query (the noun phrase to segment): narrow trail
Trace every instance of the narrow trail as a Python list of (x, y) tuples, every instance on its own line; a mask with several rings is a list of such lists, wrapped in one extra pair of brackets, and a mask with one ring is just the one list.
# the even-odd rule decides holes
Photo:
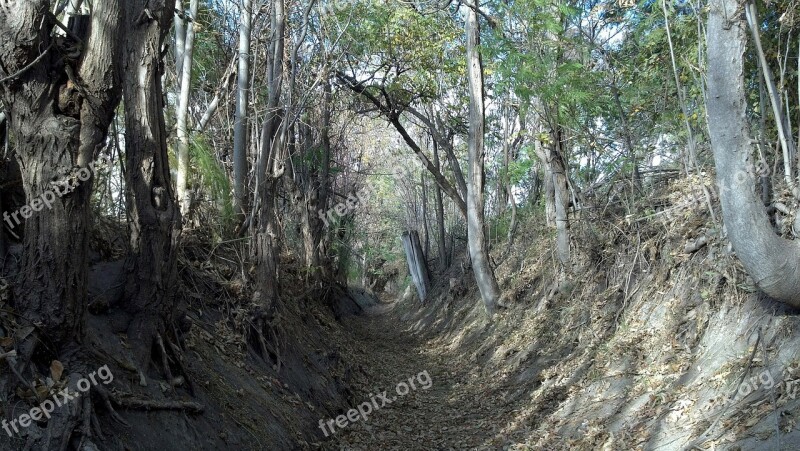
[[(402, 321), (394, 310), (395, 304), (380, 304), (361, 316), (348, 319), (345, 324), (360, 350), (356, 358), (370, 376), (369, 386), (354, 389), (357, 403), (369, 402), (372, 395), (387, 391), (386, 397), (393, 401), (370, 413), (366, 421), (361, 417), (336, 432), (326, 448), (331, 449), (371, 450), (376, 449), (500, 449), (510, 444), (501, 429), (508, 424), (512, 409), (502, 400), (509, 387), (502, 381), (490, 382), (480, 374), (480, 367), (456, 355), (442, 344), (410, 334), (407, 330), (409, 324)], [(413, 378), (416, 387), (403, 396), (398, 395), (397, 387)], [(379, 397), (375, 396), (378, 405), (383, 404)]]

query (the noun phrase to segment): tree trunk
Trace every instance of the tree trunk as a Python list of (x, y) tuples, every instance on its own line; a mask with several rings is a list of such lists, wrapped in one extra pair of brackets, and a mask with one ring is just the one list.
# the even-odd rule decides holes
[(557, 253), (559, 260), (563, 266), (568, 267), (570, 260), (570, 241), (568, 212), (569, 198), (569, 190), (566, 171), (566, 165), (563, 156), (563, 147), (562, 145), (563, 133), (558, 125), (553, 136), (552, 150), (550, 156), (550, 164), (553, 177), (555, 214), (557, 237)]
[[(759, 159), (762, 164), (766, 164), (766, 159), (763, 153), (768, 147), (767, 143), (766, 110), (766, 89), (763, 74), (760, 69), (760, 61), (759, 64), (759, 134), (758, 132)], [(760, 185), (760, 194), (762, 202), (765, 206), (769, 206), (772, 201), (771, 181), (768, 172), (760, 175), (759, 179)]]
[(484, 141), (485, 121), (483, 71), (480, 53), (478, 48), (480, 44), (480, 28), (476, 13), (472, 8), (466, 8), (467, 58), (467, 72), (469, 80), (470, 103), (469, 108), (469, 135), (468, 142), (469, 168), (467, 192), (467, 210), (468, 246), (474, 273), (488, 315), (493, 314), (500, 295), (500, 290), (490, 263), (484, 224), (484, 162), (485, 156)]
[(393, 115), (390, 119), (390, 121), (401, 135), (405, 141), (418, 157), (425, 167), (433, 176), (435, 181), (446, 194), (454, 201), (456, 205), (465, 217), (467, 216), (467, 209), (465, 200), (460, 195), (456, 189), (433, 164), (427, 157), (422, 150), (409, 134), (405, 128), (401, 124), (399, 115)]
[(551, 161), (551, 154), (550, 149), (547, 144), (538, 139), (534, 143), (534, 151), (540, 161), (543, 174), (542, 180), (543, 182), (543, 192), (545, 200), (545, 212), (546, 226), (556, 228), (555, 186), (552, 166)]
[(424, 303), (427, 298), (427, 293), (430, 286), (430, 280), (427, 266), (420, 242), (419, 236), (417, 231), (413, 230), (408, 232), (404, 232), (401, 238), (409, 269), (412, 280), (417, 290), (421, 302)]
[(759, 62), (759, 66), (762, 70), (774, 116), (775, 121), (783, 154), (784, 164), (784, 177), (785, 181), (790, 187), (794, 187), (793, 170), (792, 160), (796, 152), (795, 147), (794, 139), (788, 128), (789, 123), (784, 113), (780, 96), (777, 88), (763, 49), (761, 43), (759, 28), (760, 24), (755, 3), (753, 0), (749, 0), (744, 3), (747, 21), (752, 36)]
[(246, 215), (246, 194), (247, 152), (249, 91), (250, 68), (251, 31), (252, 23), (252, 0), (243, 0), (240, 12), (239, 47), (236, 106), (234, 130), (233, 168), (234, 176), (234, 206), (236, 214)]
[(324, 77), (322, 112), (322, 126), (320, 132), (322, 151), (321, 160), (319, 164), (319, 177), (316, 201), (310, 203), (311, 208), (316, 211), (311, 211), (310, 219), (312, 222), (313, 248), (313, 265), (323, 271), (319, 276), (323, 279), (329, 279), (332, 275), (324, 272), (330, 268), (326, 261), (327, 257), (326, 233), (325, 224), (319, 216), (319, 211), (326, 211), (329, 197), (331, 156), (331, 143), (330, 136), (332, 101), (331, 84), (328, 77)]
[(427, 189), (425, 178), (425, 173), (421, 171), (421, 203), (422, 208), (421, 212), (424, 235), (424, 255), (427, 260), (430, 254), (430, 230), (428, 222), (428, 212)]
[(751, 138), (747, 116), (747, 99), (744, 76), (744, 56), (747, 40), (745, 23), (736, 9), (738, 2), (713, 0), (710, 5), (707, 39), (708, 53), (708, 89), (707, 110), (711, 142), (714, 155), (724, 221), (729, 238), (741, 262), (758, 287), (771, 297), (796, 307), (800, 307), (800, 244), (796, 241), (786, 240), (776, 235), (769, 222), (763, 206), (755, 190), (756, 178), (748, 168), (751, 161)]
[(186, 28), (186, 33), (183, 51), (182, 68), (180, 80), (180, 92), (176, 114), (177, 130), (177, 194), (181, 212), (184, 217), (188, 214), (191, 202), (191, 198), (188, 191), (188, 181), (190, 169), (189, 158), (189, 151), (188, 112), (191, 90), (191, 81), (193, 65), (193, 56), (195, 36), (195, 23), (197, 16), (199, 0), (190, 0), (189, 22)]
[(623, 128), (623, 140), (626, 150), (632, 165), (632, 186), (634, 191), (641, 188), (641, 176), (635, 147), (633, 143), (633, 136), (628, 119), (628, 115), (622, 105), (620, 97), (620, 91), (615, 82), (610, 86), (615, 106)]
[(184, 54), (186, 34), (186, 21), (183, 16), (185, 15), (184, 0), (175, 0), (175, 8), (174, 25), (175, 35), (174, 50), (176, 69), (176, 84), (178, 97), (180, 94), (180, 86), (182, 78), (182, 71), (184, 58)]
[[(434, 191), (436, 215), (436, 221), (438, 237), (439, 266), (442, 271), (446, 270), (449, 266), (450, 262), (446, 247), (446, 236), (444, 220), (444, 209), (441, 189), (438, 185), (434, 185)], [(433, 151), (434, 163), (437, 168), (441, 167), (439, 158), (437, 141), (433, 140)]]
[[(22, 169), (21, 178), (29, 208), (21, 209), (26, 215), (22, 264), (22, 278), (16, 294), (16, 309), (26, 320), (36, 324), (41, 337), (59, 345), (81, 340), (86, 302), (88, 241), (86, 233), (91, 192), (91, 172), (87, 166), (97, 149), (102, 148), (119, 96), (118, 69), (114, 62), (119, 49), (119, 4), (114, 0), (98, 3), (93, 11), (91, 32), (84, 44), (84, 52), (80, 63), (66, 67), (58, 52), (54, 50), (49, 27), (39, 25), (48, 22), (49, 2), (26, 0), (0, 2), (0, 35), (7, 37), (0, 44), (0, 59), (2, 63), (0, 93), (13, 128), (17, 158)], [(44, 206), (39, 199), (44, 193), (64, 192), (63, 188), (54, 189), (53, 180), (73, 179), (78, 187)], [(36, 339), (29, 346), (23, 345), (24, 358), (31, 357)], [(86, 97), (77, 90), (68, 73), (79, 83)]]
[[(134, 361), (140, 371), (140, 383), (144, 385), (152, 346), (157, 335), (165, 329), (173, 309), (173, 298), (176, 276), (176, 249), (180, 240), (181, 228), (180, 214), (171, 182), (168, 158), (167, 139), (162, 88), (163, 62), (161, 51), (174, 7), (174, 0), (126, 0), (124, 4), (126, 29), (122, 36), (126, 37), (123, 58), (125, 122), (126, 202), (130, 227), (130, 251), (125, 264), (127, 279), (125, 289), (125, 308), (132, 318), (127, 328), (128, 341), (134, 346), (132, 350)], [(149, 18), (144, 10), (149, 10), (155, 19)]]
[(261, 151), (257, 166), (256, 181), (256, 200), (253, 212), (256, 227), (254, 229), (254, 254), (258, 271), (257, 290), (255, 302), (261, 310), (256, 313), (257, 321), (262, 321), (277, 308), (278, 296), (278, 243), (279, 229), (276, 208), (276, 191), (279, 186), (278, 182), (285, 170), (282, 140), (278, 136), (281, 118), (277, 111), (281, 96), (283, 76), (284, 40), (286, 20), (283, 0), (273, 1), (272, 27), (273, 33), (270, 51), (271, 61), (269, 65), (269, 94), (267, 102), (267, 114), (261, 130)]
[[(0, 157), (0, 179), (5, 183), (7, 179), (6, 174), (7, 155), (5, 152), (5, 145), (7, 141), (7, 136), (8, 132), (7, 127), (8, 124), (5, 112), (0, 111), (0, 152), (2, 152), (2, 157)], [(8, 243), (5, 224), (0, 223), (0, 265), (3, 265), (8, 251)], [(4, 211), (2, 200), (2, 190), (0, 190), (0, 212)]]
[[(440, 144), (444, 151), (451, 167), (456, 184), (460, 194), (465, 198), (467, 194), (467, 187), (461, 166), (455, 152), (453, 144), (453, 138), (452, 134), (448, 132), (445, 137), (441, 140)], [(438, 114), (434, 119), (437, 127), (430, 127), (432, 130), (445, 129), (444, 121), (442, 119)], [(435, 136), (439, 136), (442, 134), (437, 132)]]

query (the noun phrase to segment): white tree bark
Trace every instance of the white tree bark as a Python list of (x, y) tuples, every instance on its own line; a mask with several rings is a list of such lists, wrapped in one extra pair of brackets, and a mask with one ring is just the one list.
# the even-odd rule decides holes
[(192, 64), (195, 35), (195, 22), (198, 10), (199, 0), (190, 0), (190, 21), (186, 27), (186, 34), (183, 52), (180, 88), (180, 95), (178, 103), (176, 116), (177, 124), (177, 194), (182, 215), (186, 216), (190, 208), (191, 198), (187, 191), (189, 172), (189, 150), (188, 113), (189, 101), (191, 90)]
[(174, 17), (175, 39), (174, 47), (176, 70), (177, 92), (180, 93), (180, 85), (182, 76), (182, 72), (186, 34), (186, 22), (183, 17), (184, 11), (184, 0), (176, 0), (175, 7), (177, 11)]
[(242, 0), (240, 15), (239, 44), (239, 53), (237, 83), (236, 110), (234, 128), (233, 168), (234, 176), (234, 207), (237, 214), (244, 214), (246, 201), (245, 180), (247, 172), (248, 116), (250, 65), (251, 32), (252, 22), (252, 0)]

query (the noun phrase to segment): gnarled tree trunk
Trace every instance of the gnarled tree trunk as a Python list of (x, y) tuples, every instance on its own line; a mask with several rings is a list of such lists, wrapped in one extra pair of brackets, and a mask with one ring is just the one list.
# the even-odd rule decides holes
[[(104, 143), (114, 110), (119, 100), (120, 87), (115, 59), (119, 49), (119, 5), (116, 0), (102, 1), (95, 5), (92, 17), (91, 33), (85, 39), (82, 55), (75, 61), (63, 58), (54, 47), (61, 44), (51, 37), (53, 23), (49, 15), (49, 0), (19, 0), (0, 2), (0, 62), (0, 95), (7, 108), (15, 139), (16, 154), (22, 170), (22, 182), (30, 208), (22, 209), (25, 225), (22, 277), (16, 297), (16, 308), (27, 320), (39, 325), (37, 329), (42, 336), (60, 345), (80, 339), (82, 335), (87, 282), (87, 229), (92, 172), (86, 167)], [(50, 182), (68, 178), (76, 180), (77, 189), (58, 197), (45, 207), (37, 200), (46, 192), (62, 192)], [(34, 344), (30, 345), (23, 353), (32, 353)], [(81, 182), (77, 174), (90, 177)]]
[(130, 253), (126, 262), (127, 283), (125, 287), (125, 308), (132, 318), (127, 329), (128, 341), (133, 344), (134, 363), (139, 366), (141, 383), (145, 383), (144, 374), (149, 366), (151, 349), (157, 335), (164, 330), (173, 306), (172, 298), (176, 277), (176, 250), (181, 234), (180, 214), (171, 182), (167, 150), (167, 132), (165, 123), (162, 85), (163, 61), (161, 52), (174, 7), (174, 0), (124, 0), (125, 33), (125, 50), (123, 55), (125, 113), (126, 201), (130, 226)]
[(777, 236), (769, 222), (763, 205), (755, 189), (756, 179), (751, 170), (751, 138), (747, 115), (747, 99), (744, 76), (744, 55), (747, 43), (746, 24), (737, 8), (741, 2), (726, 0), (712, 0), (710, 4), (707, 39), (708, 51), (708, 86), (707, 111), (724, 221), (729, 238), (741, 262), (758, 287), (771, 297), (800, 308), (800, 244)]

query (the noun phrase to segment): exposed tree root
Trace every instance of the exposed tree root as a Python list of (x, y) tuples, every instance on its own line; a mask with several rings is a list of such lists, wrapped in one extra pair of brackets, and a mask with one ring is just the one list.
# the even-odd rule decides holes
[(193, 397), (195, 393), (194, 386), (183, 362), (183, 352), (179, 346), (172, 342), (167, 336), (167, 343), (169, 347), (172, 351), (175, 357), (174, 361), (179, 368), (181, 373), (182, 373), (183, 379), (186, 383), (189, 392)]
[[(23, 450), (66, 450), (72, 443), (76, 449), (83, 450), (99, 449), (93, 440), (98, 439), (102, 440), (103, 436), (99, 421), (96, 415), (90, 391), (81, 397), (62, 404), (50, 413), (50, 418), (46, 420), (47, 425), (44, 429), (34, 425), (20, 429), (21, 435), (27, 437)], [(67, 387), (72, 394), (78, 393), (75, 383), (82, 378), (81, 374), (74, 373), (69, 376), (70, 383)], [(93, 392), (100, 392), (99, 387), (94, 387)]]
[[(3, 382), (7, 395), (13, 396), (14, 387), (21, 387), (26, 394), (16, 394), (23, 397), (16, 408), (8, 411), (8, 423), (13, 429), (12, 442), (17, 441), (16, 449), (35, 450), (60, 450), (75, 449), (83, 451), (99, 450), (104, 437), (97, 409), (121, 425), (130, 426), (118, 413), (116, 409), (166, 410), (181, 411), (197, 414), (204, 412), (204, 406), (196, 402), (138, 399), (133, 395), (118, 395), (110, 393), (107, 387), (92, 380), (93, 386), (83, 393), (78, 386), (78, 381), (87, 379), (87, 357), (93, 355), (106, 362), (120, 362), (98, 349), (84, 349), (79, 345), (69, 345), (58, 354), (59, 366), (72, 368), (71, 374), (62, 376), (47, 372), (56, 356), (49, 352), (35, 352), (42, 339), (34, 332), (23, 337), (17, 336), (16, 350), (0, 350), (0, 360), (4, 359), (10, 370)], [(193, 388), (184, 365), (181, 349), (170, 334), (156, 333), (152, 342), (153, 350), (157, 349), (160, 356), (151, 353), (151, 361), (156, 363), (173, 389), (186, 381), (189, 390), (193, 395)], [(26, 427), (21, 427), (21, 421), (12, 426), (11, 420), (17, 419), (29, 409), (59, 400), (63, 389), (73, 396), (68, 401), (66, 396), (56, 408), (48, 410), (49, 415), (33, 421)], [(145, 368), (135, 366), (129, 369), (143, 377)], [(9, 324), (8, 330), (17, 329)]]
[(137, 410), (179, 410), (197, 414), (202, 413), (205, 409), (203, 405), (195, 402), (185, 401), (158, 401), (134, 398), (130, 397), (122, 397), (112, 396), (111, 400), (116, 404), (123, 408)]
[(125, 426), (130, 426), (116, 411), (113, 407), (111, 403), (111, 399), (110, 394), (103, 388), (99, 386), (94, 388), (102, 400), (112, 419), (121, 424)]
[[(280, 346), (277, 329), (275, 321), (271, 321), (268, 325), (263, 318), (258, 318), (254, 326), (254, 330), (257, 337), (262, 358), (271, 360), (271, 356), (274, 356), (274, 366), (276, 367), (276, 371), (280, 372), (282, 364), (280, 353)], [(265, 331), (271, 335), (271, 340), (267, 340), (265, 336)]]
[(172, 390), (174, 391), (174, 378), (170, 369), (169, 362), (168, 363), (169, 358), (161, 334), (156, 334), (156, 341), (160, 351), (161, 357), (161, 361), (165, 376)]

